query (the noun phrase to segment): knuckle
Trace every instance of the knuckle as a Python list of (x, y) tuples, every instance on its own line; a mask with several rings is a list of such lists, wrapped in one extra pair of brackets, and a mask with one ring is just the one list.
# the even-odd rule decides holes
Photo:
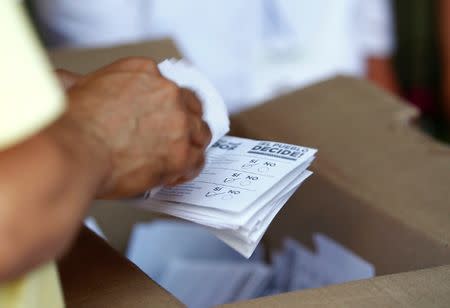
[(199, 156), (196, 163), (196, 167), (198, 170), (202, 169), (205, 164), (206, 159), (205, 154), (203, 151)]
[(154, 60), (150, 59), (146, 59), (147, 64), (146, 64), (148, 69), (152, 72), (157, 72), (159, 71), (157, 63)]
[(141, 57), (125, 57), (115, 62), (115, 64), (123, 67), (127, 67), (135, 69), (137, 69), (148, 72), (156, 72), (158, 71), (158, 67), (156, 62), (149, 58)]
[(181, 96), (181, 88), (179, 87), (173, 82), (169, 80), (166, 80), (163, 84), (162, 86), (168, 94), (173, 100), (174, 101), (179, 101)]
[(186, 113), (179, 110), (175, 110), (168, 113), (164, 118), (164, 124), (163, 129), (167, 131), (167, 139), (171, 147), (177, 147), (184, 143), (189, 142), (190, 130), (190, 126), (188, 117)]
[(202, 108), (202, 104), (200, 98), (197, 94), (197, 93), (189, 89), (186, 89), (195, 105), (199, 107), (200, 108)]
[(211, 139), (212, 135), (212, 134), (211, 130), (209, 126), (205, 121), (201, 119), (202, 127), (202, 131), (204, 132), (206, 137), (210, 139)]
[(172, 167), (172, 171), (175, 173), (183, 173), (189, 166), (189, 146), (187, 142), (181, 142), (173, 153)]
[(195, 100), (194, 101), (201, 115), (203, 115), (204, 111), (203, 109), (203, 105), (200, 100), (197, 96), (195, 96)]
[(184, 112), (180, 112), (182, 111), (178, 112), (177, 112), (175, 120), (177, 125), (177, 128), (185, 135), (187, 135), (187, 133), (189, 130), (189, 120), (188, 115)]
[(115, 64), (122, 65), (137, 65), (142, 64), (142, 58), (136, 57), (125, 57), (116, 61)]

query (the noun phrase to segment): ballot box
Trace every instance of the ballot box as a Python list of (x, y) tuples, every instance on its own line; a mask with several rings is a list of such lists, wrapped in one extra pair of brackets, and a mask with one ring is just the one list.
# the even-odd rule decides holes
[(180, 302), (163, 289), (158, 286), (133, 264), (127, 260), (102, 239), (87, 228), (83, 228), (80, 232), (71, 249), (58, 263), (60, 277), (64, 290), (64, 295), (67, 307), (184, 307)]
[(269, 307), (279, 303), (284, 307), (306, 307), (313, 306), (340, 307), (391, 307), (447, 307), (450, 300), (450, 147), (430, 138), (417, 125), (418, 111), (399, 99), (391, 96), (367, 82), (346, 77), (332, 79), (275, 99), (263, 105), (233, 117), (234, 134), (257, 139), (269, 139), (292, 143), (301, 143), (319, 149), (319, 154), (311, 169), (316, 173), (291, 199), (271, 225), (267, 238), (274, 248), (284, 236), (289, 235), (304, 243), (312, 245), (313, 234), (318, 233), (326, 234), (374, 265), (377, 278), (319, 289), (291, 293), (240, 303), (244, 307)]
[[(342, 245), (374, 266), (375, 278), (274, 295), (239, 302), (227, 303), (225, 307), (449, 307), (450, 300), (450, 148), (426, 135), (417, 125), (418, 111), (367, 82), (347, 77), (336, 78), (290, 93), (232, 117), (232, 135), (256, 139), (277, 141), (308, 146), (319, 149), (317, 159), (312, 166), (313, 175), (293, 196), (273, 221), (263, 241), (266, 250), (271, 251), (279, 248), (286, 237), (294, 239), (312, 251), (317, 250), (317, 235), (325, 236)], [(129, 233), (134, 222), (154, 220), (155, 215), (116, 201), (112, 203), (105, 201), (96, 205), (91, 212), (106, 235), (107, 243), (84, 231), (60, 267), (64, 292), (69, 307), (174, 307), (183, 305), (177, 299), (145, 275), (116, 251), (123, 252), (127, 244)], [(118, 57), (131, 55), (152, 56), (151, 50), (159, 50), (154, 57), (159, 60), (180, 55), (169, 41), (163, 41), (118, 48), (95, 50), (70, 50), (54, 52), (52, 57), (54, 65), (80, 72), (87, 72)]]

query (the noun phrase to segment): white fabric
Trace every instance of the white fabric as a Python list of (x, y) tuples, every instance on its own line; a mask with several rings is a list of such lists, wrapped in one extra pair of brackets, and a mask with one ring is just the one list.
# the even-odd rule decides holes
[(43, 23), (57, 42), (68, 45), (98, 45), (169, 36), (174, 38), (185, 57), (195, 64), (212, 81), (226, 101), (230, 113), (234, 113), (287, 90), (304, 86), (316, 81), (339, 74), (364, 76), (367, 56), (388, 56), (393, 48), (392, 19), (389, 0), (240, 0), (102, 0), (98, 1), (82, 0), (37, 0), (39, 6), (38, 13)]
[(367, 55), (376, 56), (387, 56), (391, 55), (395, 47), (395, 43), (393, 34), (394, 30), (393, 19), (391, 7), (392, 3), (388, 0), (373, 0), (369, 1), (361, 1), (359, 5), (360, 5), (360, 32), (361, 43)]
[(46, 31), (47, 38), (51, 44), (77, 46), (83, 47), (87, 46), (108, 45), (115, 44), (119, 42), (127, 42), (137, 40), (142, 37), (141, 27), (140, 23), (144, 17), (141, 9), (141, 5), (148, 1), (126, 0), (54, 0), (35, 0), (36, 8), (42, 28)]

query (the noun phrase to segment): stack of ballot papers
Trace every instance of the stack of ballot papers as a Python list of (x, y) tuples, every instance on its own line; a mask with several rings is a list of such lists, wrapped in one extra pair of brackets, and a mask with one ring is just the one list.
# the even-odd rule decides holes
[(350, 250), (323, 234), (317, 233), (313, 234), (314, 251), (312, 251), (300, 243), (290, 238), (285, 238), (282, 249), (272, 254), (273, 280), (272, 291), (267, 291), (267, 295), (312, 288), (318, 288), (334, 284), (338, 284), (356, 280), (371, 278), (375, 276), (375, 269), (373, 265), (355, 254)]
[(261, 296), (270, 285), (273, 278), (271, 268), (264, 261), (264, 251), (260, 244), (250, 259), (246, 259), (201, 226), (186, 222), (170, 220), (158, 220), (153, 222), (137, 224), (132, 231), (127, 252), (127, 257), (149, 276), (189, 307), (199, 308), (206, 307), (211, 307), (221, 304)]
[(315, 158), (316, 150), (311, 148), (271, 141), (262, 141), (226, 136), (229, 124), (225, 106), (220, 96), (211, 84), (196, 70), (184, 61), (166, 60), (159, 65), (162, 74), (181, 86), (189, 88), (196, 92), (202, 102), (204, 110), (204, 119), (212, 129), (213, 141), (206, 153), (206, 164), (199, 176), (190, 182), (171, 188), (161, 188), (146, 192), (144, 196), (137, 201), (140, 207), (150, 210), (175, 216), (207, 227), (213, 234), (247, 258), (252, 254), (273, 219), (283, 206), (299, 187), (312, 173), (307, 169)]
[[(251, 258), (247, 260), (215, 237), (201, 226), (185, 222), (169, 220), (158, 220), (153, 222), (138, 224), (133, 228), (127, 253), (128, 258), (144, 271), (148, 275), (190, 308), (212, 307), (222, 304), (292, 291), (319, 287), (361, 279), (372, 278), (375, 274), (374, 266), (324, 234), (313, 234), (314, 251), (291, 238), (284, 238), (280, 250), (269, 251), (260, 243)], [(268, 255), (272, 256), (269, 263)]]

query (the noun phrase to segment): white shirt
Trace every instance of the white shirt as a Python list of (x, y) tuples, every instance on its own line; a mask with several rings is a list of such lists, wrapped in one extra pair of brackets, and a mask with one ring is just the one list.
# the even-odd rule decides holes
[(361, 76), (365, 75), (365, 64), (368, 56), (389, 56), (393, 48), (392, 20), (389, 0), (245, 0), (95, 0), (38, 0), (38, 13), (44, 26), (53, 34), (53, 42), (57, 44), (83, 46), (107, 45), (125, 42), (169, 36), (173, 38), (184, 55), (209, 77), (224, 97), (231, 112), (235, 112), (260, 102), (283, 91), (305, 86), (313, 82), (339, 74)]

